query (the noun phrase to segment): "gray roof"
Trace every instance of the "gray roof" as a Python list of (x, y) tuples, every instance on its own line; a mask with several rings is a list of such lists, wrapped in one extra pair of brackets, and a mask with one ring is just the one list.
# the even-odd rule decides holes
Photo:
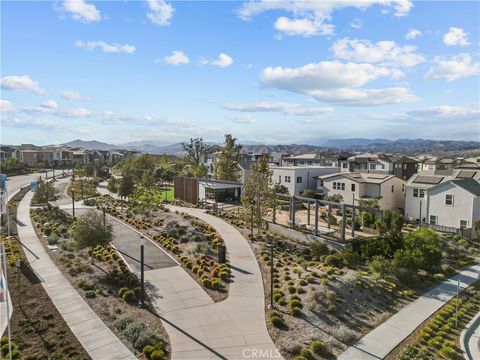
[(459, 179), (451, 180), (451, 184), (452, 183), (476, 196), (480, 196), (480, 183), (473, 179), (469, 178), (465, 178), (463, 179)]
[(255, 162), (242, 160), (238, 162), (238, 165), (244, 170), (249, 170), (251, 169), (251, 165)]

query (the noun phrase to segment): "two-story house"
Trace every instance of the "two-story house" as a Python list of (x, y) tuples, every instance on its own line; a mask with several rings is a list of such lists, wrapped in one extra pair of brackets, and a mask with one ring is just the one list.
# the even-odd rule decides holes
[(480, 217), (480, 183), (471, 177), (466, 178), (457, 178), (449, 180), (434, 186), (427, 191), (426, 201), (427, 203), (427, 212), (426, 217), (429, 225), (436, 226), (442, 226), (459, 229), (471, 228)]
[(272, 180), (273, 184), (284, 185), (288, 190), (290, 195), (299, 196), (307, 189), (316, 190), (316, 178), (321, 175), (336, 173), (340, 170), (337, 167), (325, 166), (270, 166), (272, 173)]
[(338, 172), (338, 173), (331, 174), (317, 177), (317, 192), (324, 198), (328, 198), (334, 195), (341, 195), (343, 204), (358, 205), (358, 200), (367, 199), (377, 199), (381, 209), (388, 210), (403, 211), (404, 207), (404, 197), (405, 181), (394, 175), (383, 174)]

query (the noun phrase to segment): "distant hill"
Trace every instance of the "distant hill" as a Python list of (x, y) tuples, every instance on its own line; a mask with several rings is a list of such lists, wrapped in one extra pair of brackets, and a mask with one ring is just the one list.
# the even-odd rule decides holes
[[(415, 154), (457, 152), (468, 151), (474, 149), (480, 149), (480, 142), (472, 141), (439, 140), (417, 139), (400, 139), (396, 140), (380, 139), (350, 138), (348, 139), (334, 139), (326, 141), (323, 145), (295, 144), (283, 145), (271, 145), (250, 141), (242, 143), (245, 151), (258, 154), (275, 152), (289, 154), (297, 154), (331, 150), (331, 151), (366, 152), (386, 152), (390, 153)], [(185, 156), (180, 143), (176, 143), (168, 145), (160, 145), (154, 140), (148, 140), (132, 142), (117, 145), (100, 142), (95, 140), (87, 141), (78, 139), (64, 144), (71, 147), (77, 147), (92, 150), (130, 149), (158, 155), (166, 154), (168, 155)], [(210, 145), (218, 145), (217, 143), (207, 142)]]
[(78, 139), (64, 144), (63, 145), (75, 148), (77, 147), (89, 150), (105, 150), (118, 149), (119, 147), (120, 146), (101, 142), (95, 140), (87, 141), (86, 141)]

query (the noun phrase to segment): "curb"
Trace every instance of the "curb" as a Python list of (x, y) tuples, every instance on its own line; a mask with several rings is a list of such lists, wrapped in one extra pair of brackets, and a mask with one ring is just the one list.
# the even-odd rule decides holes
[[(461, 333), (459, 341), (461, 346), (462, 352), (466, 359), (471, 360), (479, 359), (480, 353), (480, 348), (477, 340), (477, 348), (470, 349), (470, 341), (475, 332), (480, 329), (480, 311), (467, 325), (465, 329)], [(473, 351), (476, 356), (471, 355)]]

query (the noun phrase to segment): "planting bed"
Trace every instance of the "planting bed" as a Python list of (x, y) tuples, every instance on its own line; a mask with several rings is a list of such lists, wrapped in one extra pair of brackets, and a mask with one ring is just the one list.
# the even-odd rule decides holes
[(183, 213), (171, 212), (162, 204), (152, 204), (146, 205), (142, 203), (132, 201), (128, 202), (114, 199), (109, 196), (105, 196), (94, 199), (97, 208), (105, 207), (107, 212), (134, 227), (138, 230), (159, 243), (164, 249), (177, 258), (185, 270), (201, 285), (214, 301), (223, 301), (228, 295), (230, 272), (227, 253), (227, 262), (220, 264), (218, 260), (218, 250), (220, 246), (224, 246), (223, 240), (218, 232), (208, 224)]
[[(36, 226), (37, 234), (46, 248), (50, 241), (53, 234), (57, 236), (58, 251), (49, 251), (50, 256), (61, 271), (78, 291), (97, 314), (138, 358), (150, 358), (151, 348), (144, 348), (151, 345), (157, 353), (154, 357), (161, 355), (161, 359), (169, 357), (168, 337), (159, 319), (150, 308), (140, 309), (137, 305), (140, 291), (138, 278), (129, 271), (124, 260), (120, 258), (115, 249), (109, 246), (104, 247), (98, 246), (91, 250), (79, 249), (77, 243), (71, 237), (72, 230), (75, 226), (75, 222), (70, 215), (55, 207), (32, 210), (32, 218)], [(92, 253), (95, 260), (92, 266), (91, 262)]]
[[(9, 281), (9, 287), (13, 308), (13, 314), (11, 320), (11, 332), (14, 345), (12, 353), (13, 359), (72, 359), (91, 359), (88, 355), (61, 316), (45, 291), (41, 283), (31, 271), (27, 264), (23, 248), (18, 242), (15, 235), (7, 239), (6, 234), (2, 234), (1, 240), (4, 244), (7, 255), (7, 274)], [(9, 203), (11, 215), (15, 216), (18, 203), (24, 195), (24, 191), (16, 195)], [(0, 341), (1, 355), (8, 359), (8, 346), (6, 336)], [(12, 221), (11, 226), (12, 233), (16, 233), (16, 223)], [(15, 267), (15, 260), (19, 260), (21, 264), (20, 271)]]
[(67, 193), (70, 198), (72, 195), (71, 191), (74, 190), (76, 200), (82, 199), (82, 186), (83, 188), (83, 199), (86, 199), (98, 196), (100, 195), (96, 189), (97, 185), (101, 179), (97, 178), (86, 178), (80, 179), (78, 178), (74, 181), (70, 182), (67, 188)]
[(433, 315), (425, 322), (386, 357), (387, 360), (391, 360), (398, 359), (402, 360), (445, 359), (464, 359), (459, 341), (460, 335), (463, 330), (469, 322), (480, 310), (480, 282), (477, 282), (464, 291), (461, 295), (458, 304), (458, 322), (456, 327), (455, 325), (457, 300), (454, 298)]

